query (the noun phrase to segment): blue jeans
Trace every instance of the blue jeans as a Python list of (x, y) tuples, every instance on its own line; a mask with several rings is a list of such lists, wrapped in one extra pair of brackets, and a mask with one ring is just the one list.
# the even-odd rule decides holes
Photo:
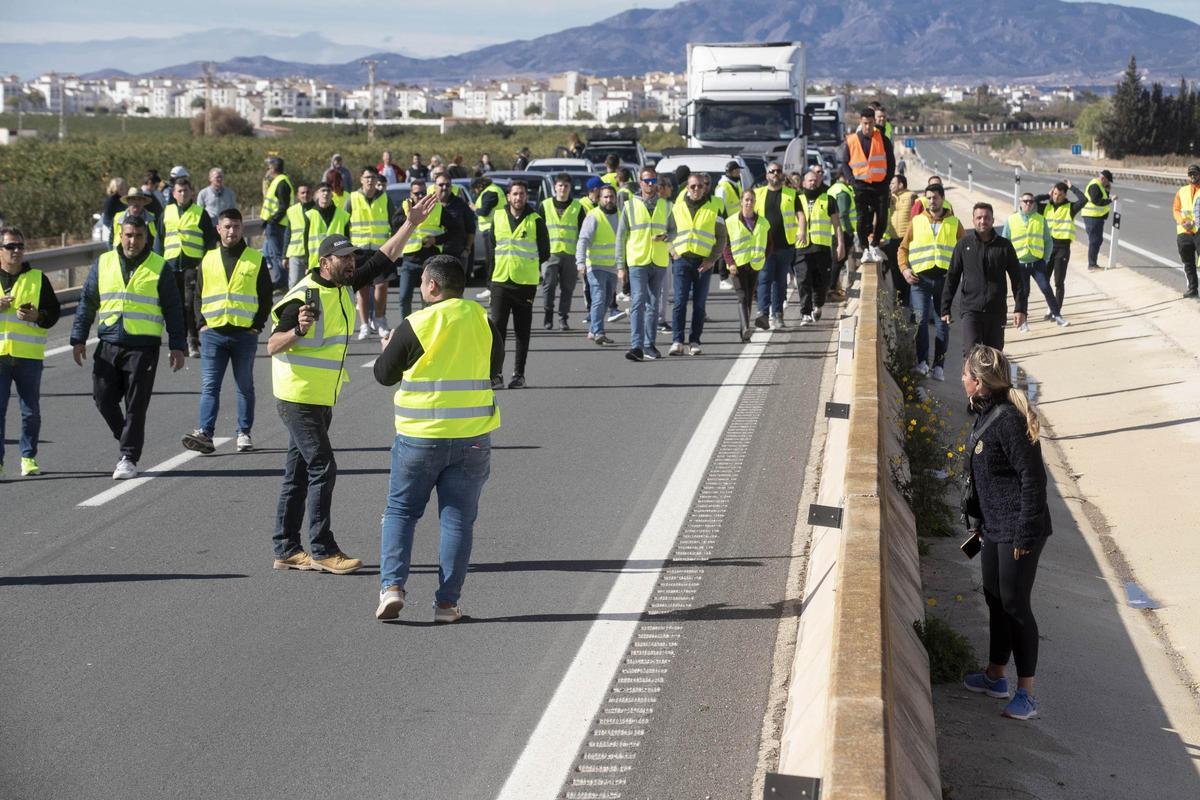
[(381, 590), (394, 586), (404, 587), (409, 574), (414, 531), (425, 510), (432, 493), (436, 487), (440, 527), (439, 558), (439, 587), (435, 595), (436, 602), (450, 605), (458, 602), (467, 571), (480, 495), (490, 472), (491, 434), (471, 438), (433, 439), (412, 437), (397, 434), (394, 440), (388, 500), (381, 522)]
[(683, 344), (689, 297), (695, 302), (688, 339), (689, 344), (700, 344), (705, 318), (706, 303), (710, 285), (711, 269), (701, 272), (699, 268), (704, 259), (694, 256), (683, 256), (674, 261), (671, 266), (674, 278), (675, 295), (674, 299), (672, 332), (673, 342)]
[(935, 330), (935, 351), (932, 366), (943, 366), (948, 343), (949, 325), (942, 320), (940, 315), (941, 299), (946, 274), (944, 270), (934, 268), (917, 274), (918, 284), (911, 285), (910, 294), (911, 308), (917, 323), (916, 343), (917, 361), (929, 364), (929, 335), (928, 324), (932, 320)]
[(238, 432), (250, 433), (254, 422), (255, 396), (253, 380), (253, 370), (259, 337), (249, 331), (233, 333), (227, 333), (206, 329), (200, 333), (201, 357), (201, 392), (199, 408), (199, 428), (211, 437), (214, 431), (219, 410), (220, 394), (224, 376), (228, 365), (232, 362), (233, 372), (237, 393)]
[(419, 290), (423, 268), (422, 264), (410, 258), (404, 258), (400, 264), (398, 291), (400, 310), (400, 318), (403, 319), (411, 315), (413, 304), (413, 292)]
[(1103, 239), (1104, 224), (1106, 218), (1082, 216), (1088, 239), (1088, 267), (1098, 266), (1098, 258)]
[(589, 310), (590, 318), (590, 332), (594, 335), (600, 335), (605, 333), (605, 319), (610, 303), (615, 295), (617, 287), (617, 278), (614, 272), (593, 269), (588, 271), (587, 278), (591, 301)]
[(36, 458), (41, 421), (40, 412), (40, 385), (43, 369), (43, 360), (36, 359), (2, 356), (0, 360), (0, 466), (4, 463), (5, 422), (12, 384), (16, 385), (21, 416), (21, 433), (19, 444), (22, 457)]
[(1028, 302), (1030, 290), (1030, 281), (1031, 277), (1037, 284), (1045, 299), (1049, 313), (1056, 317), (1061, 313), (1050, 283), (1050, 268), (1045, 260), (1040, 259), (1032, 262), (1022, 263), (1025, 293)]
[(300, 529), (307, 510), (310, 553), (313, 558), (323, 559), (339, 553), (339, 549), (331, 529), (331, 505), (337, 470), (336, 458), (327, 432), (332, 420), (332, 407), (298, 403), (277, 399), (276, 406), (289, 435), (289, 442), (273, 540), (274, 556), (281, 560), (301, 551)]
[(654, 266), (633, 266), (628, 269), (631, 288), (631, 306), (630, 315), (632, 348), (645, 350), (654, 346), (656, 335), (656, 324), (658, 301), (666, 274), (666, 269)]
[(783, 315), (783, 303), (787, 293), (786, 276), (791, 270), (794, 257), (794, 247), (775, 248), (758, 275), (757, 298), (760, 315)]
[(280, 224), (267, 222), (264, 225), (264, 239), (262, 253), (271, 275), (273, 285), (277, 287), (286, 286), (287, 276), (283, 267), (283, 258), (286, 246), (285, 242), (288, 230)]

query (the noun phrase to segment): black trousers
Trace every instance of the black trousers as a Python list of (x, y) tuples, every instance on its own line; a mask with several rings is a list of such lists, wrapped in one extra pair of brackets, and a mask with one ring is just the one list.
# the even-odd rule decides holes
[(1184, 233), (1177, 235), (1177, 246), (1185, 274), (1187, 292), (1196, 292), (1198, 287), (1197, 280), (1197, 269), (1196, 264), (1197, 252), (1200, 248), (1200, 234), (1190, 234)]
[(832, 254), (829, 248), (823, 248), (798, 254), (794, 266), (795, 276), (802, 314), (812, 314), (814, 309), (820, 309), (825, 303), (829, 277), (831, 273)]
[(489, 285), (494, 270), (495, 254), (495, 248), (494, 241), (491, 236), (484, 236), (484, 285)]
[(199, 340), (195, 310), (195, 299), (197, 280), (197, 267), (189, 267), (173, 271), (179, 295), (182, 299), (187, 340), (189, 345), (199, 346)]
[(144, 442), (146, 412), (152, 395), (159, 357), (159, 347), (143, 348), (126, 347), (102, 341), (93, 353), (93, 395), (95, 404), (115, 437), (119, 441), (121, 454), (136, 463), (140, 460)]
[[(490, 301), (489, 316), (499, 335), (502, 343), (506, 342), (510, 314), (511, 314), (516, 341), (514, 375), (524, 375), (530, 342), (534, 300), (538, 286), (509, 283), (501, 283), (491, 282), (490, 287), (492, 294)], [(494, 376), (502, 375), (504, 362), (504, 352), (502, 348), (499, 361), (492, 366)]]
[(900, 305), (904, 307), (910, 307), (909, 285), (902, 275), (898, 262), (898, 251), (901, 239), (895, 238), (884, 243), (881, 247), (886, 256), (886, 262), (880, 266), (882, 272), (890, 276), (891, 287)]
[(1061, 312), (1065, 295), (1065, 278), (1070, 259), (1071, 240), (1058, 240), (1053, 240), (1049, 263), (1051, 270), (1056, 304)]
[(887, 184), (879, 184), (878, 188), (854, 186), (854, 195), (857, 212), (857, 231), (858, 241), (861, 247), (866, 247), (869, 235), (873, 235), (874, 243), (881, 243), (887, 227), (889, 203), (889, 190)]
[(963, 333), (963, 355), (965, 359), (976, 344), (983, 344), (1003, 351), (1004, 345), (1004, 326), (1006, 317), (1006, 313), (997, 313), (975, 312), (968, 311), (962, 313), (960, 321)]
[(992, 542), (984, 536), (982, 541), (981, 558), (982, 583), (989, 612), (989, 662), (1003, 666), (1013, 657), (1019, 678), (1033, 678), (1036, 674), (1039, 641), (1037, 624), (1031, 608), (1031, 596), (1040, 555), (1046, 541), (1044, 537), (1032, 548), (1032, 552), (1017, 559), (1013, 559), (1013, 544)]
[(752, 309), (756, 300), (756, 290), (759, 274), (760, 273), (747, 264), (737, 268), (737, 275), (731, 274), (730, 278), (734, 285), (738, 305), (739, 327), (742, 333), (753, 332), (753, 320)]
[(331, 529), (331, 507), (337, 472), (336, 458), (328, 433), (332, 419), (332, 407), (298, 403), (277, 399), (276, 407), (290, 435), (273, 537), (273, 550), (276, 558), (284, 559), (302, 550), (300, 533), (306, 510), (309, 518), (308, 538), (312, 557), (322, 559), (335, 555), (340, 551)]

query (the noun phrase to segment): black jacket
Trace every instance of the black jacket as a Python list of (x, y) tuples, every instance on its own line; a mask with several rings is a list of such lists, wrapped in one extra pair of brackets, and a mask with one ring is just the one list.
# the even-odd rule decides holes
[(1052, 533), (1051, 521), (1047, 503), (1047, 476), (1039, 442), (1030, 444), (1024, 416), (1004, 398), (997, 400), (987, 398), (980, 403), (974, 425), (978, 427), (995, 404), (1007, 406), (981, 436), (979, 452), (971, 454), (971, 472), (983, 521), (982, 533), (988, 540), (1024, 549), (1032, 549), (1038, 541)]
[(945, 286), (942, 292), (940, 316), (950, 315), (953, 299), (961, 284), (962, 289), (961, 312), (1007, 314), (1007, 291), (1005, 285), (1005, 276), (1011, 282), (1015, 312), (1026, 313), (1027, 298), (1020, 264), (1013, 246), (1009, 240), (995, 233), (989, 241), (983, 241), (975, 230), (970, 230), (958, 241), (953, 252)]

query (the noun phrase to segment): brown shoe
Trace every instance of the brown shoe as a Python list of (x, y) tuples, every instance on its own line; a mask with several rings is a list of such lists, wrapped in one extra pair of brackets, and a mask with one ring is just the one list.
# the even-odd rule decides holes
[(362, 560), (351, 558), (340, 552), (323, 559), (311, 559), (311, 568), (320, 571), (324, 571), (335, 574), (347, 574), (355, 572), (362, 567)]
[(279, 570), (296, 569), (294, 570), (308, 571), (314, 569), (313, 563), (308, 553), (302, 550), (284, 559), (275, 559), (273, 563), (273, 569)]

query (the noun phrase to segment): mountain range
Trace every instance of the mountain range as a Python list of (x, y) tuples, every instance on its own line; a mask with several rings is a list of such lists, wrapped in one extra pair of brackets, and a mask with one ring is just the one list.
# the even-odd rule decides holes
[[(1082, 84), (1115, 82), (1133, 54), (1141, 68), (1154, 77), (1170, 80), (1200, 72), (1200, 26), (1182, 18), (1143, 9), (1100, 3), (1053, 0), (846, 0), (836, 4), (811, 0), (687, 0), (667, 9), (632, 9), (595, 23), (528, 40), (509, 42), (436, 58), (418, 58), (387, 52), (362, 53), (346, 47), (337, 62), (317, 63), (342, 48), (312, 33), (287, 44), (291, 58), (279, 58), (279, 47), (267, 48), (260, 34), (252, 54), (217, 61), (219, 73), (263, 77), (305, 76), (344, 86), (363, 86), (367, 78), (361, 57), (378, 59), (377, 80), (435, 85), (516, 75), (542, 76), (570, 69), (597, 75), (636, 75), (655, 70), (683, 71), (688, 41), (804, 41), (810, 78), (859, 81), (943, 79), (958, 82), (1016, 80)], [(202, 60), (141, 71), (142, 75), (198, 76), (202, 71)], [(233, 40), (241, 48), (248, 31), (201, 33), (201, 37), (222, 43), (222, 53)], [(128, 61), (115, 61), (106, 66), (133, 73)]]

